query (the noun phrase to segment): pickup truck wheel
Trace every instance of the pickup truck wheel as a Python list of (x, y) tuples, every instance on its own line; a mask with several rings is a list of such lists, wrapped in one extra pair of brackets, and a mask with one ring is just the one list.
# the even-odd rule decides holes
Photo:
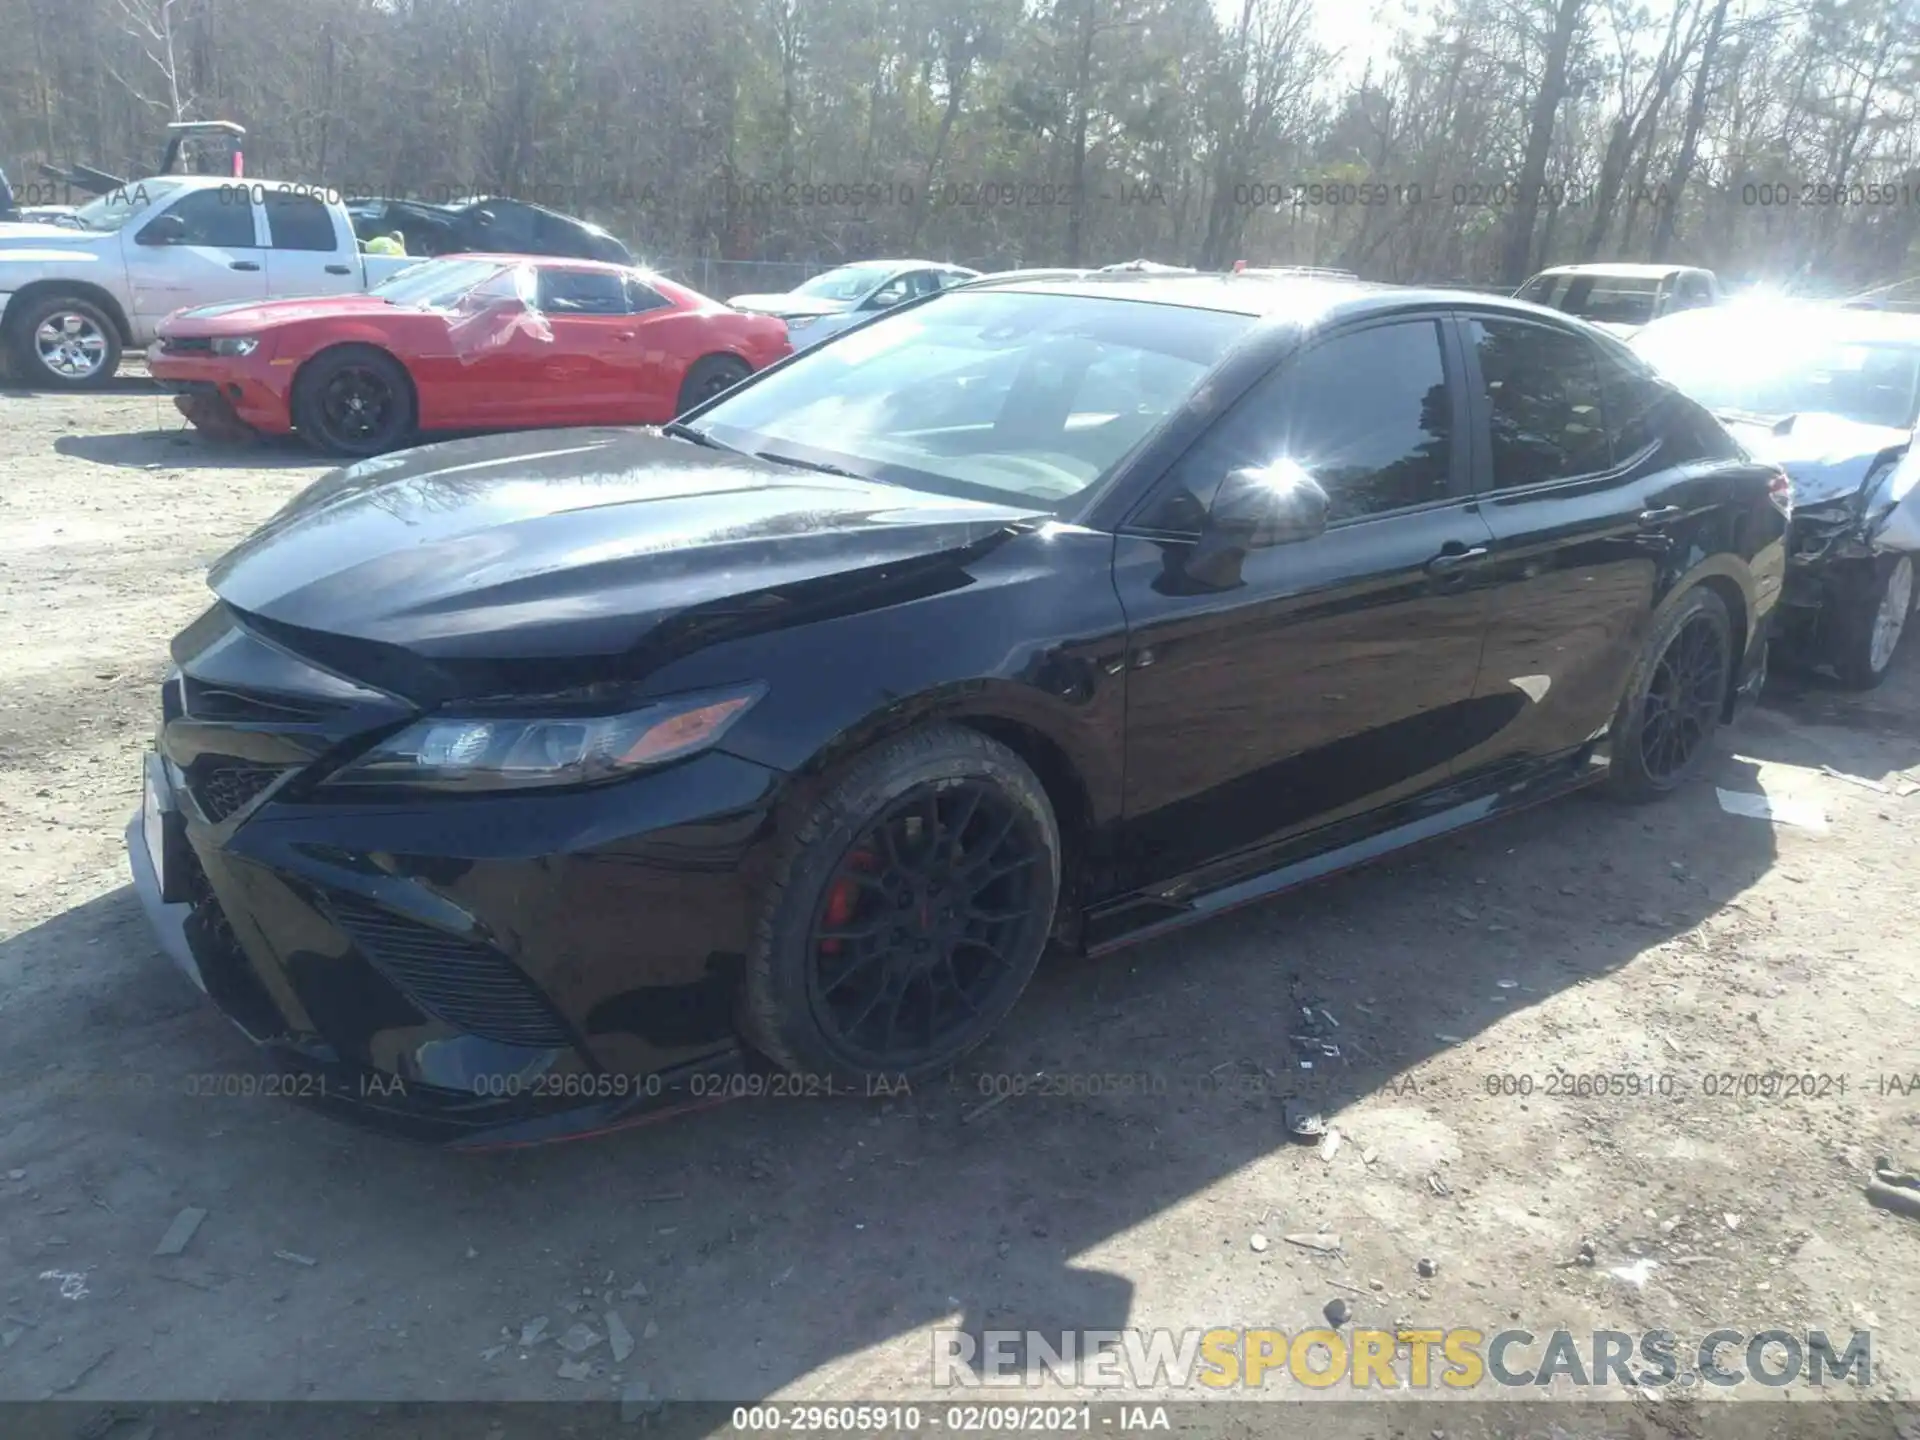
[(1827, 603), (1832, 606), (1833, 668), (1843, 686), (1864, 691), (1876, 687), (1887, 677), (1896, 651), (1914, 609), (1915, 569), (1913, 555), (1895, 552), (1849, 567), (1851, 573), (1836, 578)]
[(374, 347), (353, 345), (322, 352), (303, 367), (292, 389), (292, 413), (295, 428), (309, 444), (326, 453), (350, 457), (374, 456), (398, 447), (411, 435), (415, 421), (415, 396), (408, 372), (392, 356)]
[(74, 296), (48, 295), (29, 302), (9, 327), (13, 363), (21, 384), (65, 390), (99, 389), (115, 375), (121, 354), (121, 344), (116, 326), (96, 304)]

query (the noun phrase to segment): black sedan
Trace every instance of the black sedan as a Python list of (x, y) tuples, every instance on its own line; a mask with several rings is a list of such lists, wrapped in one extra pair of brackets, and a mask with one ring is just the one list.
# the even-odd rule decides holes
[(177, 638), (142, 810), (127, 834), (136, 885), (170, 955), (274, 1058), (277, 1089), (410, 1134), (469, 1144), (515, 1143), (611, 1127), (733, 1092), (867, 1093), (940, 1072), (1010, 1012), (1048, 943), (1099, 953), (1593, 781), (1630, 800), (1662, 796), (1702, 770), (1716, 729), (1757, 693), (1782, 575), (1787, 483), (1609, 337), (1552, 312), (1495, 297), (1265, 278), (1116, 276), (966, 287), (890, 313), (751, 379), (662, 431), (580, 430), (452, 442), (360, 464), (318, 481), (213, 569), (214, 606)]

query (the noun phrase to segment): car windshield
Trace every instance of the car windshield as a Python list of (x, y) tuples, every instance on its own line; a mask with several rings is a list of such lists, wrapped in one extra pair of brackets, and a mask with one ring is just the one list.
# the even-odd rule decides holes
[(498, 286), (501, 298), (524, 297), (511, 269), (495, 261), (467, 260), (437, 260), (404, 269), (371, 291), (372, 295), (396, 305), (445, 310), (455, 308), (471, 294), (492, 282)]
[(1866, 424), (1909, 430), (1920, 416), (1920, 335), (1910, 342), (1859, 338), (1858, 332), (1802, 314), (1770, 316), (1701, 313), (1681, 316), (1648, 328), (1633, 338), (1632, 347), (1685, 393), (1715, 411), (1769, 417), (1822, 412)]
[(1133, 300), (960, 290), (831, 340), (702, 414), (693, 424), (726, 446), (947, 494), (1056, 509), (1100, 482), (1171, 413), (1180, 408), (1219, 359), (1253, 322), (1249, 316)]
[(179, 181), (146, 180), (117, 189), (78, 208), (71, 217), (90, 231), (115, 232), (149, 210), (152, 206), (181, 188)]
[(893, 272), (888, 266), (844, 266), (815, 277), (796, 288), (793, 293), (798, 296), (822, 300), (851, 302), (859, 299), (886, 280)]
[(1598, 274), (1547, 273), (1534, 277), (1520, 291), (1517, 298), (1552, 308), (1597, 323), (1644, 325), (1654, 318), (1660, 283), (1659, 278)]

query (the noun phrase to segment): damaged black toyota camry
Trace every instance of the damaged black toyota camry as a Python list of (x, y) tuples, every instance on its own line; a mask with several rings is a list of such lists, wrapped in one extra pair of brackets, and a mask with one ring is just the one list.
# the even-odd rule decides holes
[(1717, 728), (1758, 692), (1782, 573), (1787, 483), (1610, 338), (1562, 315), (1494, 297), (1269, 277), (1110, 276), (965, 287), (901, 308), (755, 377), (663, 430), (575, 430), (451, 442), (359, 464), (318, 481), (213, 568), (214, 606), (174, 640), (160, 730), (128, 841), (136, 887), (169, 955), (272, 1059), (282, 1092), (415, 1137), (486, 1146), (589, 1133), (699, 1103), (755, 1076), (801, 1094), (862, 1093), (941, 1072), (1008, 1016), (1047, 945), (1102, 952), (1593, 781), (1636, 800), (1666, 794), (1701, 771)]

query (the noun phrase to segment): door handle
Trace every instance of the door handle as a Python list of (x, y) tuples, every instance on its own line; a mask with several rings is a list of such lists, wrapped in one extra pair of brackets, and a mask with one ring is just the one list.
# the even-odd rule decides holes
[(234, 261), (230, 263), (230, 268), (236, 271), (258, 272), (261, 268), (259, 262), (245, 261)]
[(1667, 506), (1643, 511), (1637, 517), (1639, 525), (1643, 528), (1654, 528), (1672, 523), (1683, 518), (1686, 512), (1681, 506)]
[(1486, 546), (1449, 548), (1432, 558), (1425, 568), (1432, 574), (1447, 574), (1468, 566), (1487, 556), (1489, 552)]
[(324, 267), (326, 273), (336, 275), (348, 275), (352, 273), (351, 267), (343, 264), (329, 264)]

